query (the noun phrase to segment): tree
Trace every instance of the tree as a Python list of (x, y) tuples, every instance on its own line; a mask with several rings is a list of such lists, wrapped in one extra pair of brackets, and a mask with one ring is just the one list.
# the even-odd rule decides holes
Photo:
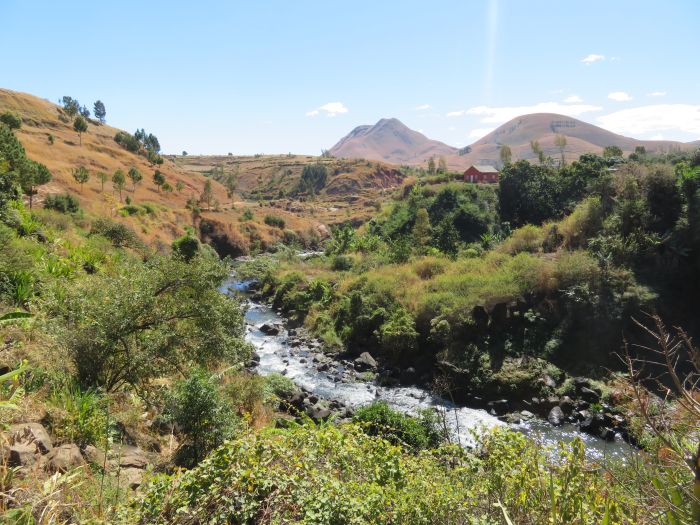
[(106, 111), (105, 106), (103, 102), (98, 99), (94, 104), (93, 110), (94, 116), (98, 119), (100, 123), (105, 124)]
[(188, 154), (188, 152), (184, 150), (182, 152), (182, 156), (187, 156)]
[(620, 157), (624, 154), (621, 148), (617, 146), (613, 145), (609, 145), (604, 148), (603, 155), (604, 158)]
[(299, 189), (313, 195), (317, 193), (325, 187), (327, 180), (327, 171), (326, 166), (320, 163), (314, 163), (316, 164), (305, 165), (302, 171), (299, 183)]
[(450, 257), (456, 257), (458, 251), (459, 235), (453, 223), (449, 218), (446, 218), (438, 224), (435, 230), (435, 244), (438, 249)]
[(415, 220), (412, 232), (413, 237), (416, 249), (420, 253), (422, 253), (431, 240), (431, 227), (428, 212), (425, 208), (419, 208), (416, 213)]
[(428, 166), (427, 170), (430, 176), (431, 175), (435, 175), (436, 169), (435, 162), (433, 157), (430, 157), (428, 161)]
[(135, 261), (122, 265), (118, 271), (95, 275), (90, 278), (61, 283), (44, 297), (46, 308), (58, 322), (56, 333), (72, 362), (80, 385), (87, 388), (100, 388), (111, 393), (128, 384), (143, 392), (154, 378), (176, 373), (197, 365), (215, 365), (225, 360), (231, 363), (245, 361), (250, 350), (243, 340), (244, 325), (239, 301), (219, 292), (218, 288), (228, 276), (228, 267), (214, 256), (203, 254), (188, 262), (172, 257), (152, 257), (146, 262)]
[(173, 190), (173, 189), (172, 185), (167, 182), (165, 182), (162, 186), (163, 191), (167, 193), (171, 193)]
[(109, 178), (107, 174), (104, 172), (100, 171), (96, 173), (96, 175), (101, 184), (101, 191), (103, 194), (104, 190), (104, 185), (107, 181)]
[(206, 179), (203, 190), (200, 196), (200, 202), (203, 202), (207, 204), (207, 208), (209, 209), (211, 208), (211, 204), (213, 197), (213, 192), (211, 179)]
[(563, 167), (565, 164), (565, 160), (564, 151), (567, 144), (567, 139), (565, 135), (561, 134), (557, 134), (555, 137), (555, 144), (560, 151), (561, 159), (561, 166)]
[(507, 145), (505, 144), (500, 147), (499, 155), (503, 166), (507, 166), (511, 164), (512, 158), (512, 149)]
[(178, 193), (181, 193), (184, 188), (184, 184), (180, 181), (177, 181), (175, 185), (175, 189), (176, 189)]
[(141, 173), (137, 168), (132, 166), (129, 170), (128, 172), (128, 176), (129, 178), (132, 182), (133, 191), (135, 191), (136, 186), (138, 183), (142, 181), (143, 177)]
[(36, 187), (42, 185), (47, 184), (52, 178), (51, 173), (45, 165), (26, 159), (22, 164), (19, 170), (19, 183), (24, 194), (29, 196), (30, 210), (33, 205), (33, 195), (36, 194)]
[(165, 176), (158, 170), (155, 170), (155, 172), (153, 176), (153, 181), (156, 186), (157, 186), (158, 190), (159, 191), (160, 191), (166, 182)]
[(74, 117), (80, 111), (80, 106), (79, 102), (71, 97), (67, 96), (62, 96), (62, 103), (64, 111), (70, 118)]
[(114, 189), (118, 190), (120, 198), (120, 203), (122, 200), (122, 193), (124, 189), (125, 185), (125, 180), (126, 180), (124, 172), (120, 169), (117, 169), (114, 173), (112, 177), (112, 184)]
[(89, 172), (86, 167), (82, 165), (72, 170), (72, 175), (76, 182), (80, 184), (81, 188), (81, 194), (82, 192), (83, 186), (89, 179)]
[(230, 173), (225, 176), (223, 183), (226, 189), (228, 198), (231, 199), (231, 208), (234, 209), (234, 203), (233, 199), (234, 193), (237, 188), (237, 173)]
[(447, 165), (445, 157), (441, 156), (439, 157), (438, 166), (438, 173), (445, 174), (447, 174)]
[(88, 128), (87, 122), (83, 116), (79, 114), (74, 121), (73, 128), (79, 135), (80, 145), (82, 145), (82, 133), (86, 132)]
[(196, 231), (196, 219), (200, 216), (201, 212), (199, 205), (199, 201), (198, 201), (193, 194), (187, 201), (186, 205), (186, 209), (190, 210), (192, 215), (192, 221), (193, 227)]
[(20, 129), (22, 122), (21, 118), (14, 113), (9, 111), (5, 111), (0, 117), (0, 122), (8, 126), (11, 130)]
[(232, 409), (219, 392), (216, 377), (202, 368), (197, 368), (185, 379), (176, 383), (167, 401), (165, 413), (177, 427), (183, 436), (183, 445), (178, 451), (176, 457), (176, 463), (181, 466), (192, 467), (196, 465), (212, 450), (222, 444), (224, 440), (230, 437), (233, 432), (235, 419), (231, 418)]
[(81, 116), (82, 116), (86, 119), (88, 119), (90, 116), (90, 112), (86, 106), (82, 106), (80, 110), (79, 111)]
[(537, 157), (540, 165), (544, 165), (545, 158), (544, 153), (538, 141), (534, 140), (529, 143), (533, 152)]
[(561, 201), (561, 193), (559, 187), (559, 178), (550, 169), (545, 166), (534, 165), (523, 159), (503, 169), (500, 173), (499, 178), (498, 206), (501, 220), (517, 227), (528, 223), (539, 224), (546, 220), (560, 216), (562, 211)]

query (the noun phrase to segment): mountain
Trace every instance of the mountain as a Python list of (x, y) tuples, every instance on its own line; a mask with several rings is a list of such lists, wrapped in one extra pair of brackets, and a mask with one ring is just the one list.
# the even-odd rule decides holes
[(520, 159), (535, 160), (535, 156), (529, 142), (537, 140), (546, 155), (557, 158), (562, 155), (555, 143), (556, 135), (564, 135), (567, 141), (564, 151), (566, 160), (574, 160), (584, 153), (601, 153), (606, 146), (614, 145), (620, 147), (625, 155), (634, 151), (637, 146), (643, 146), (650, 154), (677, 149), (687, 149), (692, 146), (681, 142), (661, 140), (639, 140), (614, 133), (589, 123), (565, 115), (546, 113), (538, 113), (517, 117), (499, 127), (470, 146), (470, 152), (459, 160), (460, 165), (500, 163), (500, 145), (509, 145), (513, 154), (513, 160)]
[(429, 158), (444, 156), (450, 169), (463, 169), (473, 164), (500, 165), (500, 147), (505, 144), (511, 147), (513, 160), (536, 160), (530, 145), (531, 141), (537, 140), (546, 155), (559, 158), (561, 153), (555, 142), (556, 135), (564, 135), (568, 141), (563, 152), (568, 161), (577, 159), (583, 153), (601, 153), (606, 146), (613, 145), (620, 147), (626, 155), (633, 152), (637, 146), (644, 146), (649, 153), (692, 148), (694, 143), (659, 140), (640, 140), (613, 133), (602, 128), (565, 115), (545, 113), (538, 113), (516, 117), (462, 150), (428, 138), (406, 126), (396, 119), (383, 119), (373, 126), (360, 126), (344, 137), (330, 150), (331, 154), (338, 157), (364, 158), (402, 164), (425, 166)]
[(330, 154), (336, 157), (359, 158), (383, 161), (396, 164), (424, 164), (430, 156), (437, 157), (443, 156), (448, 157), (457, 155), (458, 149), (428, 138), (422, 134), (409, 128), (396, 118), (380, 119), (376, 124), (359, 126), (354, 129), (329, 150)]

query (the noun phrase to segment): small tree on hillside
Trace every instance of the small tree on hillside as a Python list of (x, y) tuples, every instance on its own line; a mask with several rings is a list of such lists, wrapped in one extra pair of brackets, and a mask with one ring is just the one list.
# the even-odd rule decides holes
[(234, 173), (230, 173), (225, 176), (223, 183), (226, 189), (228, 198), (231, 200), (231, 208), (234, 209), (234, 202), (233, 197), (235, 192), (237, 188), (237, 175)]
[(213, 197), (213, 190), (211, 180), (207, 179), (205, 182), (203, 190), (200, 196), (200, 202), (203, 202), (207, 204), (207, 208), (209, 209), (211, 208), (211, 204)]
[(72, 170), (72, 175), (76, 182), (80, 184), (81, 188), (81, 194), (83, 189), (83, 185), (89, 180), (89, 172), (86, 167), (82, 165)]
[(428, 161), (428, 171), (429, 175), (435, 175), (436, 171), (436, 169), (435, 162), (433, 157), (430, 157)]
[(173, 189), (172, 185), (167, 182), (165, 182), (162, 186), (162, 190), (167, 193), (170, 193), (174, 190)]
[(566, 136), (558, 133), (555, 137), (555, 144), (560, 151), (561, 159), (561, 166), (563, 167), (565, 164), (565, 159), (564, 152), (567, 144), (567, 140)]
[(100, 172), (102, 171), (96, 173), (96, 175), (101, 184), (101, 192), (104, 193), (104, 185), (107, 181), (109, 179), (108, 175), (104, 172)]
[(80, 109), (80, 105), (78, 101), (69, 96), (63, 96), (61, 101), (63, 108), (64, 112), (71, 118), (77, 114)]
[(303, 168), (299, 183), (299, 189), (313, 195), (317, 193), (325, 187), (327, 180), (327, 171), (326, 166), (320, 163), (314, 163), (316, 164), (307, 165)]
[(535, 140), (534, 140), (529, 143), (533, 152), (537, 157), (540, 165), (543, 165), (545, 161), (545, 157), (544, 152), (539, 143), (539, 141)]
[(158, 191), (160, 191), (166, 182), (165, 176), (158, 170), (155, 170), (155, 172), (153, 176), (153, 181), (156, 186), (158, 189)]
[(431, 227), (428, 213), (425, 208), (421, 208), (416, 211), (415, 221), (412, 232), (414, 242), (416, 249), (419, 253), (423, 253), (424, 249), (429, 243), (431, 239)]
[(119, 193), (120, 199), (120, 203), (122, 200), (122, 193), (125, 186), (125, 182), (126, 178), (124, 173), (121, 169), (117, 169), (112, 177), (112, 184), (114, 189), (116, 189)]
[(132, 182), (133, 190), (131, 191), (135, 191), (136, 185), (140, 182), (142, 181), (143, 177), (140, 171), (135, 167), (131, 167), (128, 172), (128, 176), (129, 178)]
[(507, 166), (511, 164), (512, 160), (512, 149), (507, 145), (505, 144), (501, 146), (499, 153), (501, 161), (503, 166)]
[(82, 106), (80, 110), (79, 111), (81, 116), (82, 116), (86, 119), (88, 119), (89, 118), (91, 114), (89, 110), (86, 106)]
[(607, 158), (616, 157), (620, 157), (624, 154), (621, 148), (617, 146), (613, 145), (610, 145), (605, 147), (603, 153), (603, 157)]
[(186, 204), (186, 208), (191, 211), (192, 217), (192, 224), (196, 232), (196, 221), (199, 216), (201, 212), (199, 205), (199, 201), (198, 201), (193, 194), (188, 200)]
[(177, 181), (175, 185), (175, 189), (176, 189), (178, 193), (181, 193), (184, 188), (184, 184), (180, 181)]
[(37, 192), (36, 187), (48, 183), (51, 179), (51, 174), (45, 165), (29, 160), (25, 160), (21, 165), (19, 171), (19, 183), (23, 193), (29, 197), (30, 210), (33, 205), (33, 197)]
[(21, 126), (22, 122), (21, 118), (14, 113), (9, 111), (5, 111), (0, 117), (0, 122), (6, 125), (12, 130), (19, 129)]
[(86, 132), (88, 128), (88, 125), (86, 120), (81, 114), (74, 119), (73, 129), (79, 134), (79, 140), (81, 146), (82, 144), (82, 133)]
[(447, 166), (446, 159), (442, 156), (441, 156), (438, 161), (438, 172), (442, 174), (447, 174)]
[(105, 124), (106, 111), (105, 106), (103, 102), (98, 99), (94, 104), (93, 110), (94, 116), (98, 119), (100, 123)]

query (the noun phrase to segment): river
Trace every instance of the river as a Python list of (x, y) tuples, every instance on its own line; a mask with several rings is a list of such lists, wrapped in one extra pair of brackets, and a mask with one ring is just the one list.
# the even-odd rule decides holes
[[(380, 400), (384, 401), (393, 409), (406, 413), (413, 414), (422, 409), (431, 408), (437, 410), (449, 428), (452, 440), (464, 446), (473, 444), (475, 435), (486, 428), (506, 425), (485, 410), (459, 406), (418, 386), (383, 386), (361, 381), (338, 381), (344, 371), (342, 362), (334, 362), (325, 370), (319, 370), (318, 363), (313, 362), (314, 352), (307, 342), (297, 346), (290, 345), (288, 331), (283, 327), (277, 335), (264, 334), (259, 328), (265, 324), (277, 324), (285, 326), (286, 319), (264, 303), (255, 301), (245, 292), (249, 283), (232, 279), (224, 287), (232, 292), (241, 294), (246, 302), (246, 340), (254, 346), (260, 360), (256, 370), (259, 374), (282, 373), (295, 382), (299, 386), (328, 401), (337, 400), (348, 406), (355, 408)], [(566, 424), (560, 427), (553, 427), (548, 422), (536, 418), (508, 426), (527, 435), (545, 447), (554, 447), (557, 442), (568, 442), (578, 437), (585, 441), (587, 457), (601, 463), (612, 459), (624, 460), (636, 451), (617, 435), (615, 441), (609, 442), (579, 431), (574, 424)]]

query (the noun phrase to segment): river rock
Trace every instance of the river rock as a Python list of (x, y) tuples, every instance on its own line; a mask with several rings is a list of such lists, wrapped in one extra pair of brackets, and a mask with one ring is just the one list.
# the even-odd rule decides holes
[(579, 391), (579, 395), (580, 395), (582, 399), (590, 403), (597, 403), (600, 399), (600, 395), (595, 391), (587, 387), (581, 387)]
[(602, 439), (609, 442), (614, 441), (615, 437), (615, 431), (607, 427), (602, 427), (604, 428), (601, 428), (598, 435)]
[(48, 454), (52, 449), (52, 442), (49, 434), (45, 428), (40, 424), (35, 422), (30, 422), (28, 423), (15, 424), (10, 426), (10, 432), (15, 443), (34, 443), (38, 449), (42, 454)]
[(125, 468), (119, 471), (119, 477), (120, 485), (125, 485), (132, 490), (136, 490), (143, 482), (144, 470), (137, 468)]
[(106, 460), (106, 456), (104, 452), (101, 448), (96, 447), (92, 445), (86, 445), (82, 451), (83, 455), (87, 462), (96, 465), (100, 467), (104, 467)]
[(76, 444), (71, 443), (69, 444), (64, 444), (54, 448), (46, 457), (46, 468), (51, 472), (57, 472), (64, 473), (81, 466), (86, 463), (79, 448)]
[(563, 396), (559, 402), (559, 407), (563, 412), (563, 413), (567, 415), (571, 414), (574, 409), (574, 401), (568, 396)]
[(499, 400), (489, 401), (487, 404), (487, 408), (492, 415), (500, 416), (506, 414), (508, 411), (509, 403), (508, 405), (508, 400), (504, 399)]
[(587, 378), (583, 377), (577, 377), (573, 378), (572, 382), (577, 392), (582, 388), (590, 388), (591, 385), (589, 380)]
[(550, 389), (555, 389), (557, 385), (555, 380), (550, 376), (546, 374), (539, 379), (539, 380), (544, 386)]
[(110, 463), (114, 466), (118, 466), (122, 468), (133, 468), (144, 469), (148, 464), (148, 458), (143, 450), (136, 446), (126, 445), (116, 445), (110, 453)]
[(280, 332), (280, 326), (276, 324), (274, 324), (264, 323), (264, 324), (260, 326), (260, 330), (263, 334), (268, 335), (278, 335)]
[(354, 364), (356, 369), (361, 371), (368, 370), (375, 370), (377, 367), (377, 363), (375, 359), (367, 352), (362, 352), (359, 357), (354, 360)]
[(332, 412), (327, 408), (322, 407), (318, 405), (314, 405), (306, 409), (306, 413), (310, 418), (316, 422), (320, 422), (326, 420), (331, 416)]
[(554, 406), (550, 411), (547, 418), (550, 424), (554, 426), (561, 426), (565, 419), (565, 415), (563, 411), (559, 406)]

